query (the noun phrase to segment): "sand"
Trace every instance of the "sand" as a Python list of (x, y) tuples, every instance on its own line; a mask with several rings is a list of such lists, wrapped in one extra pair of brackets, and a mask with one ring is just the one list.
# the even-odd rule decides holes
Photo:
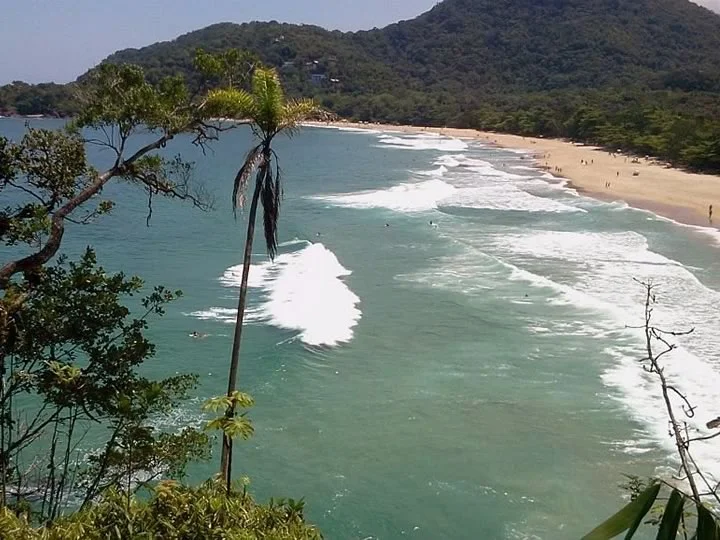
[(464, 129), (399, 126), (337, 122), (335, 126), (409, 133), (435, 133), (460, 138), (480, 140), (492, 145), (531, 151), (537, 165), (554, 175), (568, 179), (571, 186), (589, 196), (611, 201), (624, 201), (635, 207), (650, 210), (660, 215), (685, 223), (695, 225), (710, 225), (709, 215), (709, 205), (713, 204), (715, 215), (715, 226), (720, 225), (720, 176), (697, 174), (670, 167), (651, 159), (638, 158), (620, 153), (609, 153), (605, 150), (561, 140), (526, 137)]

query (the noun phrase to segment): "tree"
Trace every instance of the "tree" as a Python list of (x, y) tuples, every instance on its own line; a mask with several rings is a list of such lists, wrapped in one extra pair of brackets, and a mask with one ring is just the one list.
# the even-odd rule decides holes
[[(136, 368), (154, 356), (155, 347), (143, 336), (149, 316), (163, 314), (165, 305), (181, 294), (158, 287), (141, 301), (144, 312), (140, 317), (131, 318), (127, 300), (140, 291), (144, 283), (137, 278), (127, 278), (122, 274), (109, 274), (97, 265), (95, 255), (89, 248), (79, 261), (67, 263), (63, 258), (55, 265), (44, 268), (26, 292), (25, 300), (13, 319), (12, 337), (4, 345), (0, 394), (0, 506), (33, 501), (33, 513), (42, 521), (52, 521), (65, 509), (70, 498), (84, 507), (108, 487), (122, 488), (129, 493), (162, 475), (180, 476), (189, 460), (207, 457), (208, 437), (199, 429), (185, 428), (174, 434), (152, 428), (153, 423), (179, 405), (196, 383), (196, 376), (180, 375), (160, 380), (151, 380), (139, 374)], [(79, 449), (88, 438), (99, 441), (101, 446), (84, 460), (79, 459)]]
[[(172, 435), (153, 428), (150, 422), (177, 404), (194, 384), (195, 378), (187, 375), (156, 381), (139, 376), (136, 367), (153, 356), (154, 348), (143, 335), (148, 316), (163, 313), (163, 308), (179, 294), (159, 287), (140, 302), (145, 314), (131, 319), (127, 298), (141, 292), (142, 280), (104, 272), (90, 249), (75, 263), (62, 258), (54, 266), (48, 266), (60, 250), (67, 222), (86, 225), (113, 208), (112, 201), (95, 200), (113, 178), (127, 181), (147, 191), (151, 212), (153, 196), (160, 195), (187, 200), (204, 209), (210, 204), (201, 187), (192, 181), (192, 164), (162, 156), (157, 152), (180, 133), (192, 134), (196, 143), (203, 146), (225, 129), (211, 119), (205, 96), (190, 97), (181, 78), (167, 78), (155, 86), (147, 83), (140, 67), (107, 65), (94, 72), (78, 90), (82, 109), (66, 130), (29, 129), (19, 143), (0, 138), (0, 192), (4, 203), (0, 211), (0, 237), (7, 259), (0, 268), (0, 504), (23, 504), (24, 497), (34, 500), (33, 509), (41, 520), (54, 520), (66, 505), (71, 490), (83, 507), (109, 486), (122, 486), (128, 493), (160, 474), (179, 475), (188, 461), (206, 455), (207, 435), (191, 428)], [(77, 447), (89, 431), (105, 438), (100, 450), (81, 463), (76, 457)], [(113, 165), (101, 172), (88, 163), (85, 145), (95, 145), (110, 151)], [(140, 133), (155, 136), (150, 143), (130, 152), (133, 137)]]
[[(236, 392), (241, 340), (258, 203), (263, 207), (263, 230), (268, 254), (273, 260), (277, 249), (277, 227), (282, 193), (281, 172), (277, 155), (272, 146), (275, 137), (279, 134), (293, 135), (300, 127), (300, 122), (319, 115), (320, 109), (312, 100), (300, 99), (286, 99), (276, 70), (258, 66), (253, 74), (251, 92), (231, 86), (209, 92), (208, 102), (214, 110), (223, 111), (226, 116), (242, 119), (249, 123), (257, 143), (248, 153), (234, 180), (232, 202), (234, 211), (243, 206), (247, 189), (251, 177), (255, 172), (255, 184), (250, 204), (237, 313), (229, 371), (227, 397), (232, 398)], [(224, 432), (221, 461), (221, 472), (229, 490), (231, 481), (232, 457), (232, 439)], [(231, 400), (225, 415), (229, 419), (235, 417), (235, 400)]]

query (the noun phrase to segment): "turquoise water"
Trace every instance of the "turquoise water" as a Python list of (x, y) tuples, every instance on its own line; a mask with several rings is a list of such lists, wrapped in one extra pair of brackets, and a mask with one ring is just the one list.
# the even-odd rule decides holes
[[(274, 265), (269, 264), (258, 241), (251, 281), (250, 315), (241, 355), (240, 386), (255, 397), (256, 437), (238, 446), (235, 470), (251, 477), (256, 496), (305, 496), (310, 520), (320, 525), (327, 538), (389, 539), (400, 538), (574, 539), (620, 504), (622, 473), (649, 474), (674, 464), (661, 405), (636, 360), (642, 356), (642, 340), (626, 327), (642, 320), (642, 290), (632, 280), (652, 278), (661, 285), (658, 318), (667, 326), (696, 326), (696, 333), (683, 341), (668, 371), (698, 404), (697, 424), (715, 417), (720, 388), (718, 345), (720, 242), (714, 230), (679, 225), (646, 212), (582, 197), (532, 166), (528, 155), (448, 138), (313, 128), (278, 144), (286, 181), (279, 237), (284, 244)], [(216, 210), (207, 214), (174, 201), (156, 201), (150, 228), (145, 226), (147, 200), (130, 186), (114, 185), (105, 192), (119, 203), (113, 214), (88, 227), (71, 227), (66, 245), (71, 254), (92, 243), (106, 268), (141, 275), (149, 285), (163, 284), (186, 293), (149, 331), (159, 350), (146, 369), (158, 376), (190, 371), (202, 376), (196, 396), (161, 425), (178, 426), (201, 421), (200, 402), (224, 390), (245, 222), (233, 220), (229, 205), (230, 183), (250, 141), (249, 133), (240, 129), (221, 140), (206, 157), (184, 139), (167, 150), (197, 161), (197, 176), (217, 198)], [(712, 470), (718, 467), (716, 442), (697, 446), (696, 455)], [(216, 461), (192, 467), (191, 478), (197, 481), (216, 472)], [(22, 121), (0, 119), (0, 134), (19, 137)], [(191, 330), (210, 334), (201, 341), (187, 337)]]

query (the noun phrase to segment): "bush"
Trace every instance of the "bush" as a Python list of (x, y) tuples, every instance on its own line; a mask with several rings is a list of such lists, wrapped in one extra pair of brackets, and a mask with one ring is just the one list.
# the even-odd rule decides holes
[(0, 508), (0, 538), (7, 540), (143, 540), (157, 539), (170, 540), (210, 539), (243, 540), (261, 539), (274, 540), (313, 540), (323, 538), (315, 527), (306, 523), (303, 514), (304, 502), (290, 499), (272, 500), (266, 505), (257, 504), (244, 489), (234, 491), (228, 495), (223, 485), (215, 481), (209, 481), (197, 487), (191, 487), (172, 481), (160, 482), (145, 498), (114, 490), (107, 491), (101, 499), (82, 510), (56, 520), (52, 525), (36, 527), (29, 523), (26, 513), (18, 515), (8, 508)]

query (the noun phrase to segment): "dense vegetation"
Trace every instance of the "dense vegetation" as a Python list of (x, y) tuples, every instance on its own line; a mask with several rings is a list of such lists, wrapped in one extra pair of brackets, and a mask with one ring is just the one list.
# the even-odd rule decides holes
[[(280, 68), (285, 87), (291, 95), (312, 96), (340, 116), (365, 121), (474, 127), (533, 135), (560, 136), (657, 155), (675, 163), (706, 170), (720, 171), (720, 54), (720, 16), (684, 0), (445, 0), (424, 15), (380, 29), (352, 33), (332, 32), (313, 26), (276, 23), (218, 24), (182, 36), (173, 41), (114, 53), (106, 62), (143, 65), (151, 81), (170, 74), (184, 73), (192, 85), (198, 82), (192, 71), (192, 53), (198, 46), (212, 52), (234, 47), (255, 52), (265, 64)], [(73, 102), (49, 87), (43, 90), (6, 87), (0, 91), (0, 110), (72, 113)], [(46, 101), (32, 92), (50, 96)]]
[(184, 486), (176, 482), (166, 481), (158, 484), (151, 492), (150, 497), (129, 496), (116, 490), (108, 491), (103, 498), (82, 510), (44, 526), (33, 526), (27, 515), (0, 508), (0, 537), (5, 539), (40, 540), (105, 540), (160, 539), (168, 540), (223, 539), (251, 540), (258, 539), (281, 540), (318, 540), (322, 538), (316, 528), (305, 523), (303, 513), (304, 501), (284, 500), (272, 500), (266, 505), (257, 504), (243, 489), (228, 495), (222, 483), (210, 481), (196, 488)]
[[(302, 501), (280, 501), (264, 506), (254, 503), (244, 489), (234, 490), (229, 480), (221, 484), (212, 480), (198, 488), (181, 485), (187, 464), (210, 457), (211, 441), (207, 432), (221, 431), (224, 439), (247, 439), (254, 431), (246, 410), (254, 404), (251, 397), (237, 390), (207, 401), (203, 409), (220, 414), (202, 426), (172, 427), (166, 417), (185, 400), (198, 379), (187, 373), (161, 379), (147, 379), (143, 365), (154, 360), (156, 348), (145, 336), (149, 318), (163, 315), (166, 305), (182, 294), (160, 286), (148, 290), (139, 278), (104, 271), (90, 246), (76, 261), (62, 255), (63, 240), (78, 229), (66, 229), (67, 224), (86, 227), (114, 209), (113, 199), (99, 199), (108, 183), (144, 191), (148, 198), (148, 224), (155, 196), (188, 201), (200, 209), (208, 209), (211, 201), (192, 175), (193, 164), (159, 152), (183, 133), (204, 149), (229, 127), (212, 118), (248, 111), (222, 99), (229, 90), (190, 92), (180, 76), (149, 83), (138, 66), (103, 64), (77, 85), (79, 109), (74, 120), (61, 130), (28, 128), (20, 140), (12, 141), (0, 135), (0, 248), (5, 258), (0, 265), (0, 539), (10, 539), (203, 538), (271, 539), (320, 538), (316, 530), (304, 523)], [(202, 54), (202, 80), (244, 82), (236, 77), (246, 69), (246, 56), (232, 50), (219, 58)], [(113, 163), (100, 171), (89, 162), (88, 146), (111, 151)], [(157, 485), (159, 478), (174, 480)]]

